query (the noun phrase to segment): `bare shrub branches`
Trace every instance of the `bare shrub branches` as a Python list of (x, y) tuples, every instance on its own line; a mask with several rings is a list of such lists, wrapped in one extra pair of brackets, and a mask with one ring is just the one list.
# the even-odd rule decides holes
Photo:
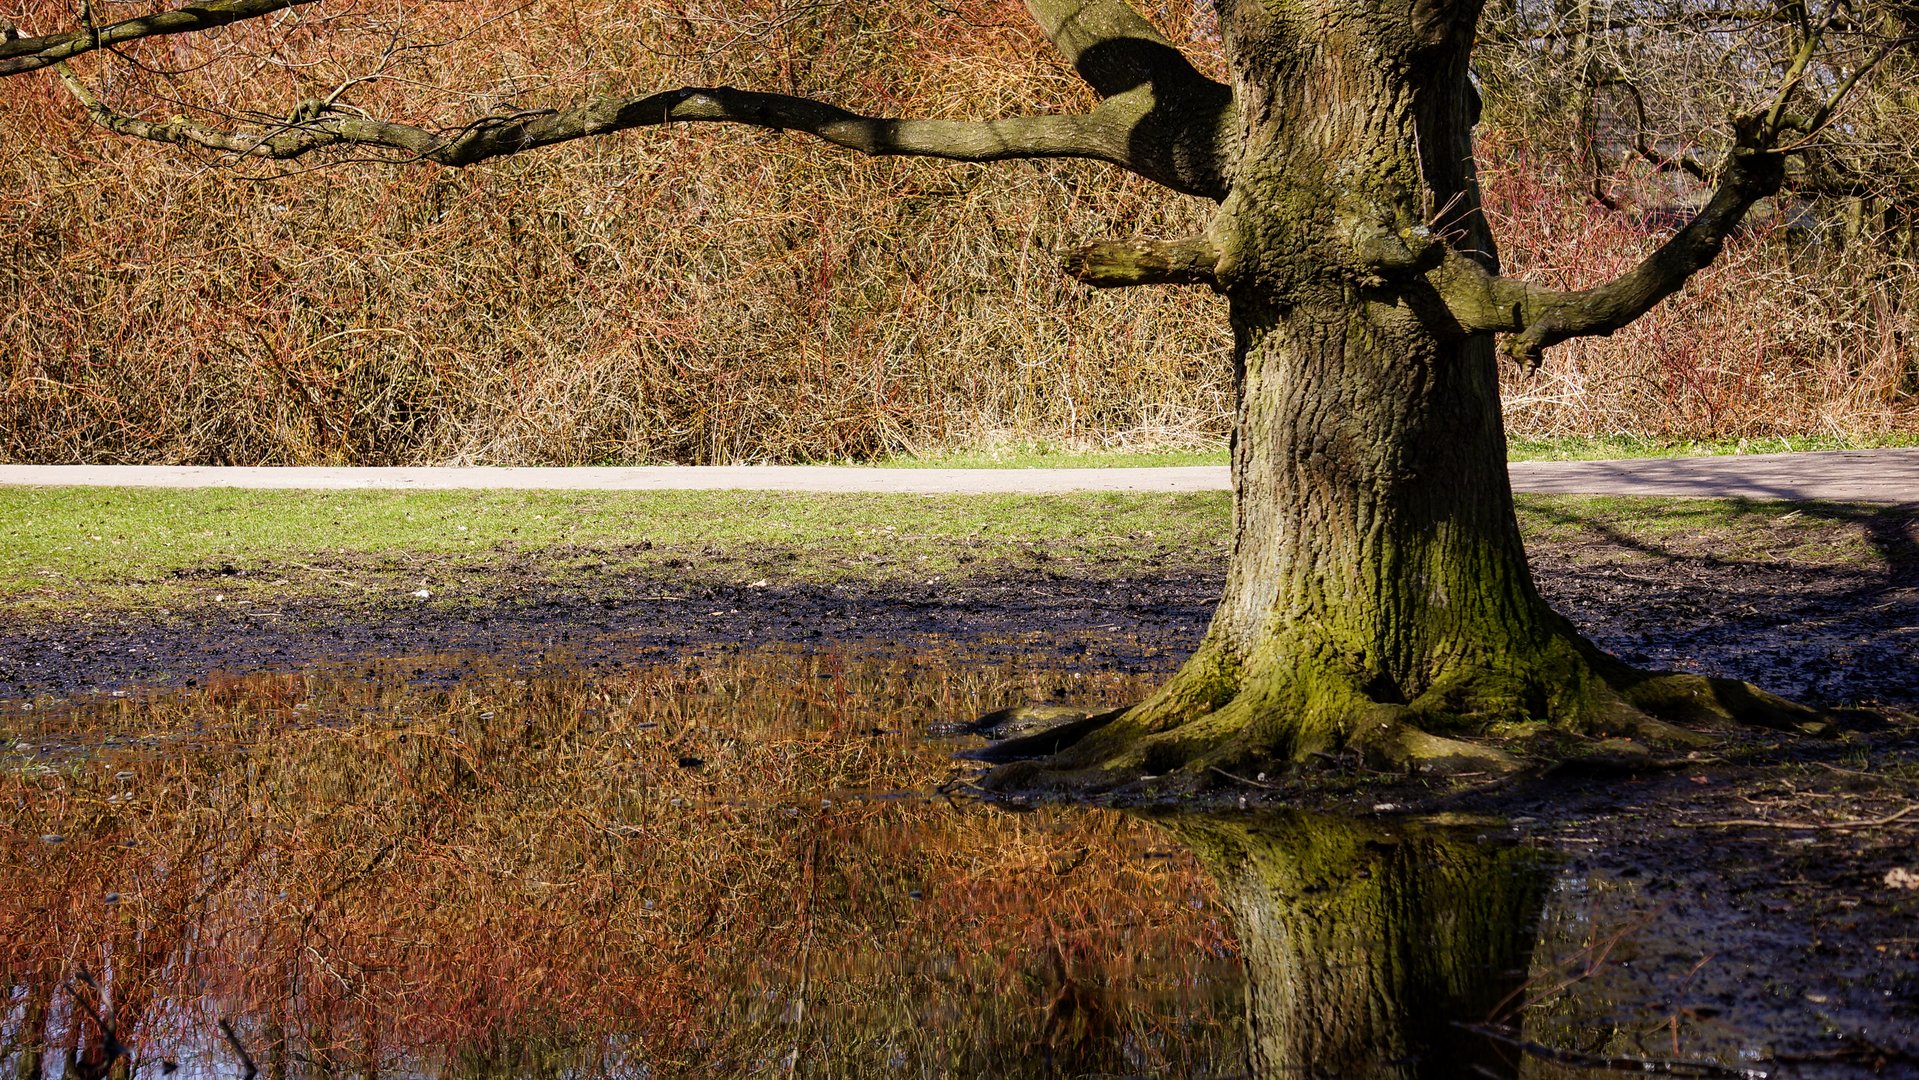
[[(316, 151), (292, 174), (259, 156), (81, 137), (86, 118), (50, 72), (10, 80), (0, 120), (0, 311), (0, 457), (40, 461), (503, 462), (802, 460), (996, 438), (1107, 440), (1223, 438), (1233, 406), (1219, 302), (1202, 289), (1093, 293), (1059, 277), (1056, 253), (1086, 237), (1202, 234), (1210, 208), (1112, 170), (1078, 164), (985, 170), (895, 160), (869, 163), (799, 141), (771, 153), (752, 129), (716, 139), (685, 125), (645, 139), (582, 139), (469, 171), (313, 169), (366, 148)], [(731, 83), (831, 101), (851, 114), (949, 120), (1094, 112), (1138, 88), (1101, 98), (1084, 73), (1055, 59), (1048, 29), (1008, 2), (904, 13), (886, 4), (641, 5), (614, 24), (536, 18), (508, 0), (431, 7), (301, 7), (208, 35), (145, 38), (79, 57), (71, 66), (115, 112), (161, 126), (177, 118), (254, 138), (371, 117), (446, 136), (478, 118), (529, 123), (629, 86)], [(1780, 195), (1760, 201), (1686, 288), (1610, 338), (1576, 337), (1550, 350), (1540, 375), (1507, 385), (1508, 430), (1525, 434), (1758, 435), (1879, 430), (1913, 422), (1919, 325), (1911, 240), (1919, 106), (1910, 51), (1889, 55), (1814, 139), (1794, 138)], [(1720, 85), (1752, 64), (1733, 60), (1731, 26), (1775, 9), (1708, 0), (1661, 4), (1494, 2), (1479, 69), (1489, 104), (1480, 160), (1509, 281), (1545, 292), (1579, 292), (1630, 272), (1703, 205), (1731, 142)], [(1205, 4), (1140, 5), (1200, 73), (1220, 71)], [(1865, 6), (1826, 36), (1827, 57), (1867, 60), (1890, 33)], [(30, 0), (22, 27), (45, 33), (72, 20), (65, 5)], [(1791, 113), (1817, 109), (1809, 90), (1839, 85), (1815, 64)], [(1600, 67), (1580, 115), (1579, 56)], [(1762, 86), (1737, 104), (1749, 111), (1771, 104)], [(1742, 37), (1751, 55), (1789, 39)]]
[[(99, 136), (51, 72), (9, 81), (0, 123), (0, 228), (9, 245), (1, 259), (0, 455), (12, 460), (589, 463), (836, 460), (976, 441), (1196, 442), (1223, 438), (1231, 417), (1229, 342), (1217, 299), (1199, 290), (1095, 294), (1060, 276), (1053, 252), (1077, 238), (1137, 229), (1174, 236), (1204, 228), (1206, 205), (1095, 162), (987, 169), (904, 158), (868, 161), (835, 148), (751, 129), (685, 124), (646, 138), (583, 139), (465, 170), (312, 168), (353, 148), (317, 153), (289, 173), (270, 162)], [(128, 47), (144, 68), (101, 56), (72, 65), (119, 110), (159, 124), (175, 115), (269, 132), (302, 104), (363, 76), (337, 103), (431, 131), (457, 128), (465, 116), (534, 111), (640, 86), (706, 79), (823, 97), (859, 113), (911, 112), (940, 120), (1101, 108), (1019, 10), (968, 5), (943, 14), (844, 4), (710, 6), (683, 24), (684, 5), (640, 7), (631, 23), (561, 22), (492, 1), (431, 8), (438, 25), (405, 25), (406, 9), (307, 9), (274, 28), (252, 23), (193, 41), (206, 67), (162, 77), (178, 38)], [(1204, 50), (1184, 9), (1155, 13), (1171, 36)], [(441, 46), (388, 52), (394, 37)]]
[[(1857, 157), (1838, 147), (1884, 137), (1891, 115), (1874, 99), (1899, 82), (1897, 69), (1911, 67), (1915, 37), (1885, 6), (1855, 3), (1752, 5), (1706, 0), (1643, 4), (1593, 0), (1565, 5), (1518, 0), (1493, 5), (1487, 36), (1496, 123), (1522, 125), (1565, 141), (1596, 203), (1609, 211), (1683, 221), (1678, 231), (1629, 271), (1608, 282), (1575, 291), (1541, 289), (1527, 283), (1480, 281), (1463, 259), (1437, 276), (1466, 326), (1509, 333), (1506, 352), (1533, 367), (1547, 347), (1576, 337), (1613, 334), (1674, 293), (1712, 261), (1757, 205), (1768, 200), (1818, 198), (1822, 184), (1863, 193), (1862, 172), (1829, 163)], [(1877, 160), (1874, 183), (1898, 185), (1898, 170)], [(1905, 170), (1917, 185), (1919, 169)]]
[[(25, 37), (10, 29), (0, 37), (0, 77), (35, 71), (99, 49), (108, 49), (146, 38), (174, 34), (190, 34), (257, 18), (311, 2), (315, 0), (211, 0), (102, 26), (90, 25), (76, 31)], [(91, 21), (91, 8), (82, 6), (82, 13)]]

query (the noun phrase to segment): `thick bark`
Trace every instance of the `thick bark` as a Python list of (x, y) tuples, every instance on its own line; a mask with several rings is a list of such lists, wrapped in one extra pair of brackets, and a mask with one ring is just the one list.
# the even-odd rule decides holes
[(1302, 814), (1284, 814), (1268, 818), (1182, 816), (1161, 822), (1195, 850), (1216, 881), (1235, 925), (1246, 970), (1250, 1073), (1254, 1077), (1365, 1077), (1386, 1080), (1516, 1074), (1508, 1057), (1458, 1024), (1480, 1022), (1525, 980), (1551, 873), (1539, 854), (1513, 845), (1478, 844), (1457, 832)]

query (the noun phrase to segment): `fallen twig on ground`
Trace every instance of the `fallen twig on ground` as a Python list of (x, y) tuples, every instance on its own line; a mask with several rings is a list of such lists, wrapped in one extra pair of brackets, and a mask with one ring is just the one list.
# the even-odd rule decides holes
[(1673, 821), (1675, 826), (1683, 828), (1741, 827), (1775, 828), (1797, 830), (1836, 830), (1878, 827), (1896, 823), (1919, 811), (1919, 804), (1915, 804), (1879, 818), (1829, 822), (1780, 821), (1760, 819), (1731, 819), (1716, 821), (1699, 822)]

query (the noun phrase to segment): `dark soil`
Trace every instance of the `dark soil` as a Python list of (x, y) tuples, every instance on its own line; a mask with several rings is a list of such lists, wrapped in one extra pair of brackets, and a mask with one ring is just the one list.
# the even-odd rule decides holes
[[(537, 662), (558, 652), (576, 660), (612, 662), (691, 649), (772, 643), (954, 642), (972, 649), (1055, 653), (1063, 659), (1130, 671), (1170, 671), (1202, 633), (1223, 578), (1223, 558), (1163, 559), (1148, 577), (1115, 577), (1101, 565), (1033, 552), (1019, 558), (976, 561), (965, 575), (920, 582), (858, 565), (790, 570), (798, 555), (778, 549), (664, 555), (635, 549), (502, 549), (473, 558), (341, 558), (321, 564), (272, 562), (177, 571), (198, 599), (168, 611), (89, 610), (86, 596), (68, 598), (75, 611), (52, 618), (0, 619), (0, 699), (74, 695), (135, 686), (183, 685), (212, 671), (241, 672), (368, 656), (434, 658), (467, 651)], [(1919, 545), (1912, 522), (1881, 514), (1833, 524), (1834, 535), (1870, 536), (1871, 558), (1725, 557), (1709, 539), (1653, 545), (1590, 523), (1576, 534), (1532, 541), (1533, 560), (1543, 593), (1601, 646), (1640, 666), (1738, 677), (1814, 704), (1919, 706)]]
[[(418, 656), (424, 678), (467, 653), (528, 662), (616, 662), (717, 647), (821, 643), (856, 649), (863, 643), (961, 642), (978, 655), (1040, 651), (1128, 671), (1171, 670), (1209, 618), (1221, 575), (1213, 567), (1180, 567), (1152, 581), (1100, 579), (1057, 570), (999, 567), (956, 580), (762, 584), (779, 552), (711, 559), (699, 569), (676, 573), (586, 570), (557, 575), (522, 557), (432, 569), (426, 579), (414, 568), (347, 566), (355, 580), (380, 582), (368, 592), (297, 592), (262, 586), (266, 600), (249, 601), (249, 585), (285, 579), (275, 564), (216, 578), (225, 600), (165, 614), (129, 611), (95, 613), (0, 627), (0, 699), (82, 695), (126, 687), (185, 685), (211, 671), (242, 672), (361, 657)], [(417, 578), (432, 596), (423, 600), (407, 593)]]

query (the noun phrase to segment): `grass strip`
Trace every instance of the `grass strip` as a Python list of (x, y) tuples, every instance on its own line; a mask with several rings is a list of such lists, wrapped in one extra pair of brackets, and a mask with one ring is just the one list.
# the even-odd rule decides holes
[[(1631, 435), (1543, 437), (1511, 436), (1508, 445), (1508, 461), (1600, 460), (1714, 456), (1919, 447), (1919, 432), (1866, 435), (1822, 435), (1711, 439), (1679, 439)], [(870, 464), (898, 468), (1104, 468), (1226, 465), (1229, 452), (1224, 442), (1172, 448), (1106, 449), (1065, 446), (1040, 442), (1013, 442), (982, 447), (891, 457)]]
[(188, 571), (243, 570), (266, 563), (395, 557), (462, 565), (539, 552), (561, 570), (568, 559), (674, 569), (703, 560), (739, 560), (742, 555), (777, 549), (784, 577), (825, 580), (848, 576), (924, 575), (1037, 548), (1122, 571), (1149, 559), (1224, 547), (1231, 510), (1227, 493), (918, 496), (881, 494), (799, 494), (763, 492), (275, 491), (69, 487), (0, 489), (0, 598), (10, 602), (85, 600), (89, 607), (156, 599)]
[[(746, 574), (771, 567), (783, 581), (918, 578), (1049, 561), (1112, 577), (1146, 575), (1165, 563), (1223, 560), (1230, 541), (1231, 503), (1227, 493), (1018, 495), (795, 494), (762, 492), (276, 491), (72, 487), (0, 489), (0, 600), (20, 613), (164, 604), (186, 592), (204, 591), (207, 578), (287, 565), (480, 574), (506, 560), (534, 561), (555, 576), (574, 566), (681, 574), (719, 568)], [(1666, 498), (1522, 496), (1520, 519), (1530, 545), (1650, 558), (1788, 559), (1823, 565), (1883, 565), (1912, 559), (1915, 545), (1910, 511), (1875, 507)]]

